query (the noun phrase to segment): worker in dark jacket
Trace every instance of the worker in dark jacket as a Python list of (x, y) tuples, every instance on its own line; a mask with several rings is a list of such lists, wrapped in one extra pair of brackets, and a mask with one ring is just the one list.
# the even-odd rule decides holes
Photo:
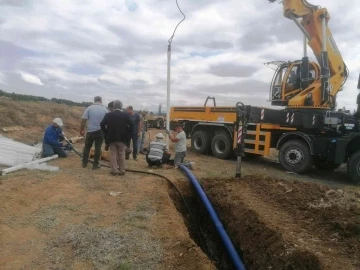
[(107, 138), (109, 144), (110, 152), (111, 174), (116, 175), (125, 175), (125, 156), (126, 144), (130, 134), (132, 134), (133, 130), (133, 123), (128, 114), (121, 111), (122, 105), (120, 101), (116, 100), (113, 104), (114, 111), (106, 114), (104, 118), (100, 124), (102, 130)]
[[(108, 104), (108, 108), (109, 112), (113, 112), (114, 110), (114, 109), (113, 105), (114, 101), (112, 101)], [(108, 151), (109, 149), (109, 144), (106, 136), (104, 136), (105, 146), (105, 151)]]
[(52, 123), (45, 131), (44, 137), (43, 140), (43, 157), (47, 157), (52, 156), (56, 154), (60, 157), (65, 157), (67, 156), (63, 149), (63, 145), (62, 140), (63, 142), (64, 138), (61, 128), (63, 124), (62, 120), (59, 118), (55, 118)]

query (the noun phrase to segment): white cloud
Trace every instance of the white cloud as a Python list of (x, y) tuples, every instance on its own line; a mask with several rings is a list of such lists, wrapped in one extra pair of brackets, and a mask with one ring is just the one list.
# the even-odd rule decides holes
[(43, 85), (44, 85), (40, 79), (40, 78), (34, 75), (28, 73), (22, 72), (20, 72), (21, 78), (26, 82), (33, 84), (42, 86)]
[[(107, 0), (88, 0), (84, 1), (62, 0), (24, 0), (15, 5), (3, 4), (0, 13), (0, 50), (2, 54), (0, 61), (0, 88), (6, 91), (57, 97), (62, 90), (66, 98), (79, 101), (90, 101), (92, 95), (102, 95), (105, 102), (117, 98), (136, 107), (152, 106), (153, 111), (166, 101), (166, 59), (167, 41), (175, 26), (182, 17), (173, 1), (153, 0)], [(273, 73), (262, 64), (274, 60), (293, 60), (302, 58), (302, 35), (292, 21), (283, 17), (281, 4), (269, 4), (264, 0), (243, 1), (233, 0), (223, 1), (219, 0), (184, 0), (179, 3), (187, 18), (179, 27), (172, 45), (172, 105), (200, 105), (208, 95), (215, 96), (219, 104), (231, 105), (238, 101), (245, 101), (253, 105), (267, 105), (269, 86)], [(316, 4), (327, 6), (331, 16), (329, 24), (344, 59), (352, 74), (344, 90), (338, 97), (338, 104), (354, 107), (357, 93), (356, 80), (360, 67), (359, 27), (360, 7), (356, 0), (310, 0)], [(31, 83), (31, 87), (24, 87), (23, 81)], [(5, 72), (7, 86), (3, 81)]]

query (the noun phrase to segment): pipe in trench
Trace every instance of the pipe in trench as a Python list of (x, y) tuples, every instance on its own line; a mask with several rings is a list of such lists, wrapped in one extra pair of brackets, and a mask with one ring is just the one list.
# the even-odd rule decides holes
[(245, 267), (227, 233), (213, 207), (204, 191), (195, 177), (190, 171), (190, 170), (183, 165), (178, 166), (186, 175), (194, 187), (197, 193), (208, 212), (215, 227), (221, 239), (230, 258), (235, 268), (241, 270), (245, 270)]

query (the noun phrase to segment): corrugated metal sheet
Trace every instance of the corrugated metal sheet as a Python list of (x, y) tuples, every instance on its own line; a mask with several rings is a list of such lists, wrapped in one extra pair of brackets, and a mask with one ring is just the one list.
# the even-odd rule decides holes
[(41, 152), (41, 149), (24, 144), (5, 137), (0, 137), (0, 164), (7, 166), (15, 166), (27, 162), (34, 160), (37, 155)]

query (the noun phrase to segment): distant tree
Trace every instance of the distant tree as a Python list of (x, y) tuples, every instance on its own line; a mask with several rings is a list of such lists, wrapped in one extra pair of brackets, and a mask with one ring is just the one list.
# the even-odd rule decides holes
[(63, 100), (55, 98), (53, 98), (50, 100), (44, 97), (29, 95), (25, 95), (13, 93), (9, 93), (2, 90), (0, 90), (0, 96), (4, 96), (10, 98), (14, 100), (23, 101), (36, 101), (34, 102), (43, 101), (49, 101), (60, 104), (63, 103), (72, 106), (88, 107), (89, 106), (93, 103), (89, 102), (76, 102), (69, 100)]

